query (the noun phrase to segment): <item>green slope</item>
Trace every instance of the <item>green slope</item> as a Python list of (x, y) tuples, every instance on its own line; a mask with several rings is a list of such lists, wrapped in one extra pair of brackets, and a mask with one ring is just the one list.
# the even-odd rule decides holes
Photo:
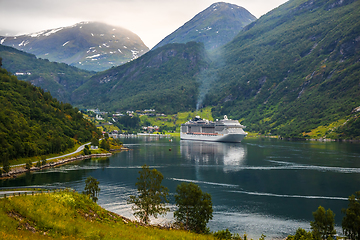
[(203, 45), (199, 43), (191, 42), (186, 44), (169, 44), (165, 46), (149, 52), (137, 59), (124, 65), (117, 67), (95, 75), (89, 81), (74, 92), (72, 96), (72, 102), (77, 105), (84, 107), (98, 107), (102, 109), (113, 110), (133, 110), (150, 108), (154, 108), (159, 111), (173, 113), (194, 109), (198, 93), (199, 82), (197, 77), (201, 70), (206, 68), (208, 64)]
[(33, 55), (15, 49), (11, 47), (0, 45), (0, 56), (3, 60), (3, 67), (13, 74), (20, 73), (25, 75), (17, 75), (18, 79), (30, 82), (34, 85), (42, 88), (46, 91), (48, 91), (57, 99), (64, 102), (69, 102), (71, 94), (74, 90), (86, 82), (94, 73), (76, 68), (63, 63), (49, 62), (48, 60), (38, 59)]
[(76, 141), (83, 142), (90, 141), (93, 135), (100, 135), (101, 134), (93, 124), (84, 119), (81, 113), (69, 104), (60, 103), (47, 92), (26, 82), (18, 80), (15, 76), (11, 76), (5, 69), (0, 68), (0, 155), (3, 163), (16, 158), (29, 157), (53, 153), (59, 153), (69, 148), (73, 148)]
[(133, 222), (114, 213), (107, 211), (91, 201), (87, 196), (75, 192), (65, 191), (46, 194), (37, 194), (33, 196), (24, 196), (8, 197), (0, 200), (0, 239), (6, 239), (8, 240), (17, 239), (106, 239), (110, 240), (119, 239), (123, 240), (130, 239), (136, 239), (140, 240), (145, 239), (196, 239), (200, 240), (205, 239), (211, 240), (216, 238), (210, 234), (204, 235), (192, 233), (184, 230), (168, 229), (161, 229), (160, 227), (144, 226), (137, 222)]
[(359, 1), (292, 0), (270, 12), (245, 28), (233, 41), (217, 51), (218, 56), (225, 62), (217, 63), (224, 65), (218, 71), (214, 71), (218, 77), (216, 85), (207, 96), (205, 105), (214, 105), (213, 113), (217, 117), (226, 114), (233, 118), (242, 119), (244, 124), (248, 126), (248, 130), (255, 131), (276, 133), (286, 137), (302, 137), (312, 130), (320, 126), (327, 126), (341, 120), (350, 120), (343, 127), (340, 123), (332, 129), (327, 129), (327, 134), (343, 138), (359, 136), (358, 134), (345, 133), (345, 129), (355, 129), (359, 122), (354, 108), (360, 106), (360, 87), (359, 83), (360, 69), (360, 5)]

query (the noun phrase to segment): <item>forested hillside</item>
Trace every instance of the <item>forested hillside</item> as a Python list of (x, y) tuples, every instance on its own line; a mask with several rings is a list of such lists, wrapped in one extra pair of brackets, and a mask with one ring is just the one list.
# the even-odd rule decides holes
[(18, 79), (27, 81), (32, 83), (33, 85), (38, 86), (51, 93), (53, 97), (57, 98), (60, 101), (69, 102), (71, 94), (74, 90), (86, 82), (95, 72), (91, 72), (73, 67), (63, 63), (51, 62), (46, 59), (38, 59), (35, 55), (23, 52), (13, 48), (5, 46), (0, 44), (0, 56), (3, 60), (3, 67), (13, 74), (17, 74)]
[(59, 153), (74, 146), (77, 141), (81, 143), (91, 140), (92, 136), (99, 136), (101, 134), (93, 124), (84, 119), (82, 114), (75, 108), (68, 104), (61, 103), (51, 96), (50, 92), (45, 92), (41, 88), (33, 86), (29, 83), (19, 80), (14, 76), (10, 75), (5, 69), (1, 68), (1, 57), (0, 59), (0, 155), (3, 162), (16, 158), (36, 156), (53, 153)]
[(267, 14), (249, 25), (231, 42), (217, 52), (222, 62), (218, 62), (219, 66), (224, 65), (217, 71), (213, 71), (218, 77), (218, 81), (207, 96), (205, 104), (216, 106), (213, 111), (216, 117), (226, 114), (234, 119), (243, 119), (243, 124), (248, 126), (248, 130), (279, 134), (285, 137), (315, 137), (322, 134), (327, 137), (340, 138), (355, 138), (360, 136), (359, 128), (360, 124), (356, 107), (360, 106), (360, 2), (353, 0), (292, 0)]
[(133, 110), (150, 108), (154, 108), (159, 111), (170, 113), (175, 113), (179, 111), (187, 111), (195, 108), (200, 82), (198, 74), (209, 66), (209, 60), (206, 56), (203, 44), (192, 42), (185, 44), (169, 44), (165, 46), (149, 52), (137, 59), (124, 65), (94, 75), (87, 83), (83, 85), (74, 92), (72, 98), (72, 102), (78, 106), (87, 107), (96, 106), (102, 109), (113, 110)]

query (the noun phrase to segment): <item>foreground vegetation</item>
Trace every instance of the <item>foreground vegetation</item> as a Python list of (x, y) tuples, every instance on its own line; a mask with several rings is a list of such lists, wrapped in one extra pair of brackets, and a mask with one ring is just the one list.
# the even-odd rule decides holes
[(151, 226), (143, 226), (137, 223), (125, 219), (111, 212), (105, 210), (92, 201), (88, 196), (74, 192), (67, 191), (31, 196), (23, 196), (0, 199), (0, 239), (47, 239), (51, 238), (72, 239), (214, 239), (213, 235), (201, 235), (179, 230), (169, 230)]
[[(337, 232), (334, 227), (335, 225), (335, 215), (330, 209), (326, 210), (320, 205), (314, 213), (313, 211), (314, 221), (309, 222), (312, 230), (308, 232), (300, 227), (297, 231), (295, 235), (289, 235), (287, 240), (306, 240), (339, 239), (335, 237)], [(355, 240), (360, 239), (360, 190), (353, 195), (349, 196), (348, 200), (349, 200), (347, 209), (342, 209), (342, 211), (345, 215), (342, 221), (342, 227), (343, 233), (346, 237), (346, 239)]]

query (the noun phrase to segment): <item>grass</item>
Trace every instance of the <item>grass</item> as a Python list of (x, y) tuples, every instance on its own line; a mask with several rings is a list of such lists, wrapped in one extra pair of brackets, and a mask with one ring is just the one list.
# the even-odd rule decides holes
[(98, 127), (97, 127), (100, 131), (104, 132), (103, 131), (107, 132), (111, 132), (115, 130), (119, 131), (120, 129), (116, 126), (112, 124), (113, 125), (102, 125)]
[(66, 191), (54, 193), (12, 197), (4, 199), (0, 199), (0, 239), (216, 239), (211, 235), (201, 235), (179, 230), (160, 229), (152, 226), (142, 226), (135, 222), (127, 221), (120, 216), (106, 210), (94, 203), (86, 196), (76, 192)]
[(332, 131), (344, 124), (346, 121), (346, 119), (342, 119), (327, 125), (329, 126), (320, 126), (314, 129), (307, 133), (303, 133), (304, 137), (306, 135), (313, 139), (323, 138), (325, 137), (336, 138), (336, 136), (333, 136)]
[(145, 121), (146, 122), (150, 123), (147, 125), (156, 126), (160, 126), (158, 127), (164, 126), (173, 128), (176, 127), (175, 133), (170, 133), (172, 132), (165, 131), (165, 134), (169, 134), (172, 136), (179, 136), (180, 128), (181, 124), (185, 123), (186, 122), (190, 119), (192, 119), (196, 116), (201, 116), (199, 117), (203, 118), (214, 121), (213, 120), (213, 119), (211, 111), (211, 107), (208, 107), (204, 108), (199, 111), (180, 112), (175, 115), (159, 116), (140, 116), (141, 122), (142, 120), (142, 125), (145, 125)]
[(212, 121), (214, 120), (212, 115), (211, 108), (212, 107), (207, 107), (200, 110), (201, 111), (185, 112), (179, 112), (177, 115), (179, 124), (184, 123), (190, 119), (194, 118), (195, 116), (199, 116), (202, 118), (204, 118)]

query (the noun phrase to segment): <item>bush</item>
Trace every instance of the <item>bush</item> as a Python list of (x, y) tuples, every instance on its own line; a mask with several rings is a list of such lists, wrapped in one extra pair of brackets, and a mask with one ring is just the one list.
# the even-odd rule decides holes
[(99, 196), (100, 189), (98, 185), (99, 185), (99, 181), (96, 181), (98, 180), (90, 176), (85, 180), (85, 186), (83, 194), (87, 195), (96, 203), (98, 199), (98, 194)]
[(45, 156), (42, 156), (41, 159), (41, 165), (46, 165), (47, 161)]
[(311, 232), (307, 232), (307, 231), (301, 228), (298, 228), (295, 235), (290, 235), (286, 238), (289, 240), (312, 240), (314, 239), (312, 234)]
[(83, 152), (84, 155), (90, 155), (91, 154), (91, 150), (90, 150), (88, 145), (85, 145)]
[(357, 195), (351, 195), (348, 200), (349, 200), (348, 207), (347, 209), (342, 209), (342, 212), (346, 214), (345, 215), (342, 222), (342, 226), (344, 234), (351, 240), (358, 239), (360, 238), (360, 191), (359, 191), (355, 193)]
[(176, 220), (180, 225), (184, 225), (185, 229), (193, 231), (197, 233), (206, 233), (210, 231), (206, 226), (209, 221), (213, 217), (212, 212), (213, 212), (211, 196), (210, 194), (202, 192), (199, 186), (193, 183), (182, 183), (177, 186), (175, 197), (175, 201), (178, 208), (179, 209), (174, 212), (174, 216)]
[(325, 209), (321, 206), (319, 206), (317, 210), (318, 211), (313, 212), (314, 219), (315, 220), (310, 222), (313, 237), (316, 239), (324, 239), (333, 238), (336, 233), (336, 231), (334, 228), (335, 223), (334, 219), (335, 215), (329, 208), (326, 212)]
[(32, 162), (30, 160), (26, 162), (26, 166), (25, 166), (28, 171), (30, 170), (32, 166)]
[(40, 159), (36, 164), (35, 166), (39, 168), (42, 166)]
[(232, 235), (230, 231), (227, 229), (225, 230), (220, 230), (216, 232), (213, 234), (215, 238), (216, 237), (218, 239), (232, 239)]

